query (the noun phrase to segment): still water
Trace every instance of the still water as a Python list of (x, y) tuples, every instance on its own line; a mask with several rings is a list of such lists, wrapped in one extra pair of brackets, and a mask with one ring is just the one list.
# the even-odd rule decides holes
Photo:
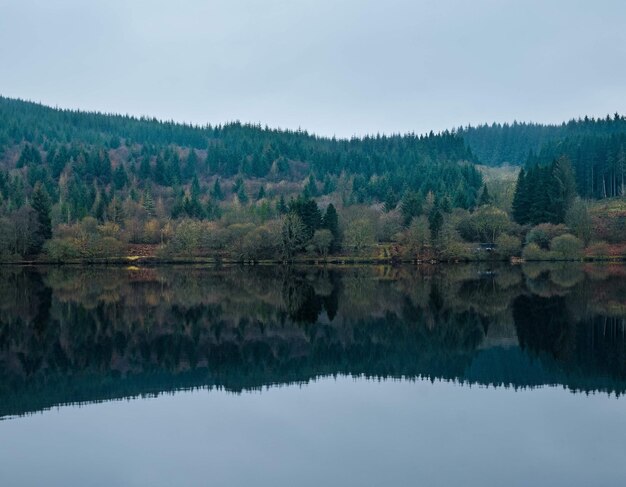
[(0, 268), (0, 485), (161, 486), (184, 485), (360, 486), (397, 485), (623, 486), (626, 473), (626, 267), (581, 265), (529, 265), (520, 267), (460, 266), (337, 269), (260, 267), (122, 269), (118, 268)]

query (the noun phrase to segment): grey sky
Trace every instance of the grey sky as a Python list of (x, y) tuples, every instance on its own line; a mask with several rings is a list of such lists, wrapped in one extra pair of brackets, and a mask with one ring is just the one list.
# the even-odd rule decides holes
[(220, 123), (237, 119), (290, 128), (301, 127), (320, 134), (343, 136), (366, 133), (440, 130), (470, 123), (519, 120), (558, 121), (585, 114), (626, 113), (626, 2), (622, 0), (291, 0), (0, 0), (0, 93), (64, 107), (155, 116), (180, 121)]

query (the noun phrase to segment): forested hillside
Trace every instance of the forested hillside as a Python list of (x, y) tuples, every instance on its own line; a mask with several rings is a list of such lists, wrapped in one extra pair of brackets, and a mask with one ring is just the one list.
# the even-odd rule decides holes
[(480, 185), (480, 179), (470, 166), (457, 164), (461, 161), (476, 161), (461, 138), (447, 131), (443, 134), (388, 136), (342, 139), (316, 137), (304, 131), (277, 130), (235, 122), (227, 125), (201, 127), (134, 117), (52, 109), (38, 104), (0, 97), (0, 146), (3, 150), (4, 170), (28, 166), (28, 173), (35, 170), (41, 172), (35, 179), (48, 178), (49, 188), (66, 168), (86, 184), (94, 181), (103, 187), (115, 180), (119, 190), (123, 179), (122, 168), (131, 184), (170, 186), (189, 184), (196, 174), (201, 181), (211, 177), (265, 178), (275, 180), (299, 181), (312, 174), (325, 192), (336, 187), (337, 180), (342, 174), (354, 178), (354, 198), (360, 201), (376, 199), (382, 200), (391, 194), (398, 198), (409, 188), (437, 193), (463, 191), (458, 200), (468, 199), (469, 205)]
[[(526, 124), (484, 126), (430, 135), (411, 134), (342, 139), (318, 137), (303, 131), (281, 130), (236, 122), (218, 126), (194, 126), (152, 119), (55, 109), (31, 102), (0, 97), (0, 259), (14, 261), (39, 258), (58, 262), (143, 256), (171, 259), (208, 258), (244, 261), (310, 259), (325, 259), (334, 254), (340, 257), (397, 260), (459, 260), (523, 256), (530, 259), (621, 257), (626, 239), (626, 213), (619, 198), (624, 192), (626, 118), (618, 116), (600, 120), (586, 119), (557, 126)], [(498, 179), (501, 169), (480, 170), (476, 163), (506, 161), (527, 163), (514, 184), (515, 172)], [(608, 217), (592, 199), (606, 199), (612, 209)]]
[[(96, 225), (116, 227), (105, 231), (111, 247), (121, 239), (129, 243), (164, 244), (174, 235), (176, 223), (185, 219), (207, 222), (221, 220), (226, 226), (249, 224), (259, 227), (286, 214), (300, 211), (308, 238), (321, 226), (323, 216), (316, 204), (307, 206), (309, 198), (317, 198), (330, 208), (379, 203), (392, 211), (403, 200), (406, 219), (416, 215), (426, 198), (465, 208), (472, 208), (482, 185), (481, 176), (472, 163), (475, 159), (460, 136), (448, 132), (418, 136), (413, 134), (345, 139), (315, 137), (303, 131), (287, 131), (237, 123), (200, 127), (152, 119), (55, 109), (19, 100), (0, 98), (0, 189), (4, 252), (22, 255), (38, 254), (54, 230), (61, 240), (75, 233), (72, 227), (91, 217)], [(326, 223), (336, 247), (339, 236), (336, 221)], [(313, 213), (307, 216), (305, 208), (313, 208)]]
[(527, 167), (538, 165), (544, 166), (561, 157), (567, 157), (572, 163), (575, 173), (578, 193), (583, 197), (599, 199), (625, 195), (626, 159), (626, 125), (624, 131), (610, 135), (588, 135), (576, 137), (571, 137), (545, 144), (537, 155), (532, 155), (528, 158)]
[(615, 115), (597, 119), (586, 117), (557, 125), (526, 123), (501, 124), (497, 123), (480, 125), (475, 127), (470, 126), (460, 129), (456, 132), (465, 139), (474, 154), (481, 163), (491, 166), (498, 166), (506, 163), (514, 165), (522, 165), (526, 163), (530, 154), (538, 154), (546, 144), (554, 146), (564, 139), (575, 140), (588, 137), (601, 137), (605, 138), (613, 135), (626, 133), (626, 116)]

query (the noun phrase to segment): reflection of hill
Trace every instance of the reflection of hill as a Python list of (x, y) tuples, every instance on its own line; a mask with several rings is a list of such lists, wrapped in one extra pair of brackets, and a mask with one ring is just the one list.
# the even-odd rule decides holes
[[(622, 277), (563, 279), (563, 275), (579, 276), (580, 270), (557, 273), (559, 283), (551, 281), (551, 269), (535, 270), (532, 279), (513, 267), (486, 272), (471, 266), (418, 270), (412, 267), (392, 269), (354, 268), (342, 270), (294, 269), (275, 267), (214, 269), (172, 268), (142, 270), (57, 268), (40, 270), (5, 269), (0, 277), (0, 416), (39, 410), (58, 404), (103, 400), (194, 387), (224, 387), (233, 391), (310, 380), (320, 376), (344, 374), (400, 378), (420, 377), (516, 387), (562, 384), (574, 390), (626, 391), (626, 369), (623, 318), (597, 313), (603, 310), (601, 299), (586, 305), (590, 297), (605, 296), (609, 303), (617, 298), (609, 289), (624, 289)], [(539, 296), (529, 289), (543, 289)]]

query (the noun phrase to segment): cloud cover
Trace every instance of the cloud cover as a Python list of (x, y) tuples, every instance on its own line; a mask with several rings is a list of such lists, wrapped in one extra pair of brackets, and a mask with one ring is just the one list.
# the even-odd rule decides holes
[(350, 136), (356, 134), (438, 130), (473, 123), (517, 120), (555, 122), (585, 114), (603, 116), (626, 108), (626, 1), (532, 0), (523, 2), (508, 0), (385, 0), (181, 0), (177, 2), (158, 0), (0, 0), (0, 93), (62, 107), (145, 115), (196, 123), (219, 123), (238, 119), (282, 128), (302, 128), (324, 135)]

